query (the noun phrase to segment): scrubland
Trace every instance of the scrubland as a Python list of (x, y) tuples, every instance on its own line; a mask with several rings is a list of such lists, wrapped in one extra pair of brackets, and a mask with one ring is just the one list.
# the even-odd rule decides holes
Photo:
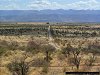
[[(50, 26), (50, 29), (49, 26), (42, 26), (38, 29), (37, 30), (38, 26), (34, 28), (34, 26), (31, 27), (33, 27), (32, 30), (28, 28), (26, 27), (25, 27), (21, 30), (20, 31), (18, 36), (17, 34), (15, 35), (9, 31), (8, 33), (5, 31), (8, 31), (6, 27), (4, 31), (5, 32), (0, 32), (1, 36), (0, 34), (0, 75), (65, 75), (65, 72), (100, 72), (100, 32), (99, 30), (100, 26), (86, 26), (82, 25), (84, 26)], [(16, 31), (14, 31), (15, 33), (18, 32), (20, 27), (17, 29), (15, 26)], [(14, 29), (12, 26), (11, 30), (13, 31)], [(27, 29), (24, 30), (24, 28), (27, 28)], [(28, 31), (26, 30), (28, 29)]]

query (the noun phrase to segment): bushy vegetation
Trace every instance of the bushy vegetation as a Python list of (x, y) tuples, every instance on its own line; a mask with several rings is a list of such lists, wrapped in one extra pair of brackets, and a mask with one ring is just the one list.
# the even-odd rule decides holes
[(84, 27), (80, 26), (52, 26), (51, 28), (52, 30), (51, 31), (53, 36), (56, 37), (65, 37), (63, 38), (68, 37), (66, 38), (70, 37), (68, 38), (73, 37), (86, 37), (86, 38), (90, 37), (94, 37), (98, 36), (96, 37), (100, 36), (100, 32), (99, 34), (100, 31), (99, 30), (100, 28), (96, 28), (83, 26)]
[[(51, 32), (51, 37), (48, 36), (48, 26), (44, 25), (45, 26), (34, 26), (30, 25), (31, 27), (30, 29), (27, 25), (24, 29), (24, 25), (22, 26), (15, 26), (15, 28), (12, 27), (14, 26), (7, 27), (10, 28), (14, 28), (12, 29), (5, 29), (3, 33), (2, 28), (0, 32), (1, 36), (3, 35), (5, 37), (11, 37), (11, 36), (7, 34), (11, 34), (14, 36), (12, 37), (17, 37), (18, 39), (15, 40), (10, 38), (10, 41), (5, 39), (5, 40), (0, 39), (0, 66), (5, 67), (10, 71), (12, 75), (35, 75), (33, 74), (29, 74), (35, 72), (41, 73), (36, 75), (50, 75), (50, 70), (51, 72), (52, 68), (57, 67), (58, 71), (54, 71), (55, 73), (60, 71), (64, 72), (69, 71), (83, 71), (85, 65), (85, 68), (90, 68), (86, 71), (91, 71), (92, 69), (95, 65), (98, 66), (100, 54), (100, 42), (98, 36), (99, 38), (99, 28), (91, 27), (89, 29), (89, 26), (50, 26)], [(40, 36), (41, 37), (34, 36), (35, 34), (36, 31), (36, 35)], [(25, 35), (26, 35), (26, 37), (22, 36)], [(21, 40), (19, 42), (18, 38), (19, 39)], [(51, 24), (46, 24), (49, 25)], [(63, 69), (58, 69), (61, 68)], [(92, 41), (91, 39), (92, 37)], [(23, 40), (24, 38), (24, 42)], [(5, 61), (7, 62), (4, 62)]]

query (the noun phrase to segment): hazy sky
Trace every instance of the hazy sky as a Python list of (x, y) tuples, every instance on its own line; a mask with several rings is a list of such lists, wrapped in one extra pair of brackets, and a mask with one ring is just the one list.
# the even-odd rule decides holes
[(95, 10), (100, 10), (100, 0), (0, 0), (0, 10), (14, 10), (12, 9), (17, 10), (35, 10), (50, 9), (54, 9), (52, 10), (57, 9), (69, 9), (82, 10), (80, 9), (88, 10), (86, 9)]

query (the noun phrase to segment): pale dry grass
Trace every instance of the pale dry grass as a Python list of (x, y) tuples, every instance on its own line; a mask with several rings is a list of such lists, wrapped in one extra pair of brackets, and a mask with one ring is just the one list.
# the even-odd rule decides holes
[[(48, 74), (45, 75), (64, 75), (65, 70), (66, 71), (70, 72), (71, 71), (76, 71), (76, 70), (75, 66), (69, 66), (68, 59), (62, 55), (58, 53), (54, 53), (54, 55), (52, 55), (53, 59), (54, 60), (51, 60), (49, 69)], [(17, 50), (8, 52), (9, 54), (6, 56), (2, 56), (2, 58), (0, 60), (0, 65), (4, 67), (0, 67), (0, 75), (12, 75), (10, 71), (8, 70), (6, 66), (8, 65), (6, 64), (8, 64), (15, 59), (15, 57), (19, 58), (23, 57), (23, 53), (26, 51)], [(20, 44), (26, 44), (31, 38), (32, 40), (31, 36), (19, 36), (21, 37), (15, 36), (0, 36), (0, 40), (5, 40), (10, 42), (11, 40), (14, 41), (20, 42), (18, 43)], [(80, 43), (81, 43), (80, 41), (84, 42), (84, 46), (87, 46), (87, 44), (92, 42), (92, 43), (96, 41), (94, 40), (99, 40), (100, 42), (100, 38), (92, 38), (86, 39), (82, 38), (78, 39), (80, 38), (66, 38), (67, 42), (71, 42), (72, 45), (75, 46), (79, 44)], [(31, 75), (44, 75), (42, 72), (42, 67), (30, 67), (29, 72), (28, 74)], [(34, 55), (30, 53), (28, 59), (27, 57), (26, 62), (31, 61), (33, 59), (39, 59), (37, 58), (43, 59), (44, 55), (43, 53), (39, 53), (35, 55)], [(100, 67), (100, 66), (99, 66), (94, 66), (89, 69), (85, 69), (88, 67), (82, 66), (80, 66), (79, 72), (80, 71), (88, 71), (86, 70), (91, 71), (98, 71)], [(44, 41), (47, 41), (47, 38), (44, 37), (40, 38), (34, 37), (33, 40), (35, 39), (37, 41), (41, 43), (49, 43)], [(82, 65), (83, 65), (86, 59), (87, 59), (89, 55), (83, 54), (82, 57), (83, 61), (82, 59), (81, 65)], [(98, 64), (100, 65), (100, 57), (98, 54), (97, 59), (94, 64), (96, 65)], [(64, 38), (63, 40), (65, 40)]]
[[(72, 71), (76, 71), (75, 68), (76, 70), (75, 66), (69, 66), (68, 62), (67, 64), (67, 59), (63, 59), (61, 60), (57, 59), (57, 56), (55, 56), (51, 62), (51, 66), (50, 64), (51, 68), (50, 66), (49, 69), (48, 74), (45, 75), (64, 75), (64, 67), (65, 69), (66, 67), (65, 71), (69, 71), (68, 72)], [(6, 68), (6, 65), (12, 61), (13, 59), (14, 61), (14, 56), (19, 57), (17, 58), (21, 58), (23, 53), (24, 52), (18, 51), (16, 51), (16, 54), (6, 57), (3, 57), (3, 60), (1, 65), (5, 67), (2, 68), (1, 66), (1, 69), (0, 74), (5, 75), (11, 75), (10, 71)], [(43, 74), (42, 71), (42, 67), (30, 67), (29, 73), (27, 74), (32, 75), (42, 75)], [(100, 66), (95, 66), (88, 68), (84, 66), (80, 66), (79, 72), (80, 71), (94, 71), (94, 72), (98, 70), (99, 67), (100, 69)], [(33, 56), (29, 57), (28, 58), (26, 61), (31, 61), (32, 59), (43, 58), (44, 56), (44, 55), (40, 53), (36, 55), (32, 57)], [(88, 56), (88, 55), (82, 58), (84, 58), (84, 61)], [(99, 63), (96, 63), (98, 62), (94, 63), (96, 65)], [(83, 64), (82, 62), (81, 65)], [(99, 57), (100, 59), (100, 56)]]
[(12, 73), (5, 67), (0, 67), (0, 75), (12, 75)]

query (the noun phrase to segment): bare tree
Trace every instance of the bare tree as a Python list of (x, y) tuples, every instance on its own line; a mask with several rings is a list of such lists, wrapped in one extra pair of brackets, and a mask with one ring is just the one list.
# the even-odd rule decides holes
[(27, 60), (28, 56), (26, 52), (23, 56), (24, 57), (18, 58), (16, 56), (12, 62), (7, 65), (9, 66), (7, 66), (9, 70), (14, 74), (12, 75), (28, 75), (28, 72), (31, 65), (33, 61), (34, 60), (27, 62), (26, 63), (26, 58)]
[(90, 55), (92, 56), (88, 56), (90, 57), (87, 59), (85, 64), (87, 64), (85, 65), (90, 67), (93, 66), (94, 61), (95, 63), (96, 58), (94, 54)]
[(30, 40), (27, 44), (26, 51), (29, 52), (33, 52), (34, 53), (35, 51), (35, 54), (40, 47), (40, 44), (37, 42), (33, 40)]
[(44, 59), (48, 62), (53, 58), (50, 57), (53, 52), (55, 51), (55, 47), (50, 44), (46, 44), (41, 46), (43, 50), (42, 50), (45, 54), (46, 57)]
[(73, 48), (71, 52), (71, 57), (69, 59), (69, 63), (76, 66), (77, 70), (78, 70), (80, 65), (81, 59), (80, 52), (81, 54), (81, 47), (77, 47), (79, 48)]
[(63, 47), (62, 49), (62, 53), (67, 57), (69, 56), (73, 48), (68, 42), (67, 47)]

